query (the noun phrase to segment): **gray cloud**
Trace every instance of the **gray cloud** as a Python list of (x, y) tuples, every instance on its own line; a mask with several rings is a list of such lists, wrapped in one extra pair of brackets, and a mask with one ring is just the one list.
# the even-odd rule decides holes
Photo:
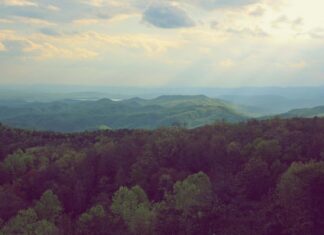
[(184, 10), (176, 6), (169, 3), (163, 2), (165, 3), (156, 3), (158, 2), (151, 4), (148, 8), (143, 14), (143, 20), (157, 27), (164, 28), (173, 28), (190, 27), (194, 26), (194, 22), (193, 21), (187, 14)]
[(258, 7), (249, 13), (251, 16), (259, 17), (264, 15), (264, 14), (266, 10), (263, 8), (259, 6), (260, 7)]
[(309, 36), (314, 39), (319, 39), (323, 40), (324, 38), (324, 28), (317, 28), (315, 29), (314, 29), (309, 32)]
[(52, 28), (42, 28), (41, 30), (40, 28), (40, 32), (43, 34), (51, 36), (57, 36), (61, 35), (59, 32)]
[(283, 15), (281, 16), (272, 22), (272, 27), (276, 28), (285, 27), (290, 27), (295, 30), (298, 30), (302, 25), (303, 27), (303, 18), (301, 17), (299, 17), (293, 20), (291, 20), (285, 15)]

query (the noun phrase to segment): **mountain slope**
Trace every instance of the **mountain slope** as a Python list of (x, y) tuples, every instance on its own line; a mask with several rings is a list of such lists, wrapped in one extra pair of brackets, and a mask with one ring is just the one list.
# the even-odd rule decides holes
[(183, 125), (192, 128), (222, 120), (230, 122), (236, 122), (246, 120), (249, 116), (244, 113), (242, 109), (231, 104), (218, 99), (214, 99), (204, 96), (161, 96), (157, 98), (148, 100), (139, 98), (134, 98), (121, 101), (115, 101), (108, 99), (103, 99), (96, 101), (77, 101), (69, 100), (46, 103), (27, 103), (13, 106), (5, 105), (0, 107), (0, 121), (8, 125), (16, 127), (40, 130), (49, 130), (67, 132), (90, 130), (101, 128), (110, 128), (114, 129), (129, 128), (140, 128), (151, 129), (164, 126)]
[(324, 106), (319, 106), (317, 107), (312, 108), (296, 109), (292, 110), (286, 113), (280, 114), (279, 117), (286, 118), (299, 117), (310, 118), (318, 116), (316, 117), (324, 117)]

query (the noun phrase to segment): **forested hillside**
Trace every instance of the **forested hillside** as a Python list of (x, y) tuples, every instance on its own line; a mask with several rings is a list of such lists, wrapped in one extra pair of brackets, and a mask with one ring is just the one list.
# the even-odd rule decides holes
[(285, 118), (299, 117), (306, 118), (311, 118), (316, 116), (319, 117), (324, 117), (324, 106), (316, 106), (318, 107), (311, 108), (295, 109), (283, 114), (279, 115), (280, 117)]
[(88, 132), (77, 134), (59, 134), (48, 132), (34, 132), (8, 128), (0, 125), (0, 234), (27, 234), (47, 235), (58, 234), (77, 235), (132, 234), (168, 234), (273, 235), (319, 235), (324, 233), (324, 118), (313, 119), (302, 119), (255, 121), (237, 124), (227, 124), (223, 123), (206, 126), (191, 130), (179, 128), (159, 129), (153, 131), (129, 130)]
[(94, 101), (66, 100), (51, 102), (36, 102), (0, 101), (0, 122), (4, 123), (12, 127), (24, 128), (38, 130), (68, 132), (75, 132), (89, 130), (107, 129), (138, 128), (152, 129), (164, 126), (184, 126), (192, 128), (224, 120), (231, 122), (239, 122), (247, 119), (248, 115), (244, 113), (243, 109), (224, 101), (203, 96), (162, 96), (154, 99), (147, 99), (135, 98), (119, 101), (114, 101), (110, 99), (102, 99)]

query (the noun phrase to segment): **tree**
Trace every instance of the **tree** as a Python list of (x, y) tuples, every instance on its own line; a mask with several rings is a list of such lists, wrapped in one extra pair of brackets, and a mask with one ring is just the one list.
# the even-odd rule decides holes
[(78, 220), (77, 225), (77, 234), (83, 235), (94, 234), (98, 235), (103, 234), (107, 234), (109, 233), (105, 227), (107, 223), (107, 221), (105, 221), (106, 213), (102, 205), (96, 205), (89, 209), (88, 211), (81, 214)]
[(290, 234), (302, 235), (303, 234), (324, 234), (324, 197), (323, 199), (324, 191), (324, 162), (311, 162), (307, 163), (293, 163), (285, 173), (283, 174), (277, 187), (280, 206), (282, 206), (285, 219), (282, 224), (286, 227), (286, 231)]
[(16, 217), (13, 218), (9, 220), (7, 224), (3, 227), (2, 232), (5, 234), (33, 234), (34, 228), (33, 224), (34, 225), (37, 221), (38, 220), (36, 212), (32, 209), (30, 208), (28, 209), (19, 211)]
[(1, 231), (4, 234), (16, 234), (37, 235), (59, 235), (59, 231), (57, 227), (52, 223), (46, 220), (39, 220), (36, 213), (34, 209), (30, 208), (28, 209), (19, 211), (17, 216), (13, 218), (5, 225)]
[(176, 182), (174, 186), (173, 192), (174, 196), (175, 208), (183, 211), (186, 216), (190, 211), (190, 209), (194, 207), (200, 209), (209, 207), (211, 205), (212, 195), (212, 190), (210, 181), (208, 176), (202, 172), (192, 175), (188, 176), (185, 180)]
[(167, 200), (170, 205), (174, 204), (174, 208), (176, 211), (169, 210), (169, 212), (181, 211), (180, 223), (180, 227), (185, 228), (185, 234), (207, 234), (208, 225), (207, 227), (205, 222), (209, 222), (206, 217), (210, 212), (213, 206), (212, 201), (212, 187), (208, 176), (202, 172), (188, 176), (185, 180), (176, 182), (174, 186), (173, 195), (169, 196)]
[(278, 140), (274, 139), (270, 140), (267, 140), (257, 139), (254, 144), (255, 144), (255, 156), (260, 157), (265, 161), (268, 163), (270, 163), (277, 159), (281, 156), (281, 147)]
[(240, 187), (242, 191), (240, 192), (244, 195), (250, 200), (258, 200), (269, 191), (270, 187), (270, 179), (271, 181), (270, 173), (268, 169), (268, 164), (260, 158), (255, 158), (253, 157), (246, 163), (242, 171), (237, 175), (237, 179), (239, 182)]
[(35, 206), (35, 210), (39, 218), (47, 220), (54, 223), (57, 222), (58, 219), (62, 212), (62, 208), (61, 203), (58, 198), (51, 190), (46, 190), (43, 194), (38, 202), (37, 202)]
[(181, 222), (182, 211), (179, 210), (174, 208), (170, 205), (166, 203), (162, 203), (162, 204), (157, 206), (156, 211), (156, 218), (154, 221), (154, 230), (155, 234), (161, 235), (170, 234), (179, 234), (182, 232), (180, 231), (185, 231), (185, 228), (184, 228), (182, 223)]
[(5, 221), (6, 221), (13, 216), (20, 210), (25, 207), (25, 202), (10, 189), (4, 187), (0, 187), (0, 218), (1, 218)]
[(135, 186), (130, 189), (126, 187), (122, 187), (114, 194), (111, 209), (113, 213), (122, 217), (125, 222), (128, 226), (130, 232), (134, 234), (151, 234), (152, 228), (153, 212), (152, 212), (150, 203), (143, 189), (138, 186)]
[(28, 170), (32, 168), (33, 162), (33, 156), (24, 152), (20, 150), (15, 153), (11, 155), (8, 156), (4, 161), (4, 167), (8, 170), (6, 171), (10, 172), (13, 176), (18, 177), (22, 175)]

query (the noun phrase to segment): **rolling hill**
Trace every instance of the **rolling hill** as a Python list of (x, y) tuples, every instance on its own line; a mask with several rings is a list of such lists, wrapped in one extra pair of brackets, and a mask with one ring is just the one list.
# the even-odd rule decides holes
[(3, 102), (0, 106), (0, 121), (5, 124), (14, 127), (39, 130), (47, 130), (65, 132), (75, 132), (87, 130), (104, 129), (140, 128), (151, 129), (165, 126), (180, 125), (192, 128), (219, 121), (224, 120), (228, 122), (237, 122), (245, 120), (250, 117), (242, 108), (219, 99), (214, 99), (203, 95), (195, 96), (184, 96), (177, 95), (173, 96), (161, 96), (154, 99), (149, 99), (135, 98), (119, 101), (115, 101), (106, 98), (95, 101), (65, 100), (45, 103), (37, 102), (23, 102), (11, 104)]
[(290, 111), (279, 115), (277, 116), (284, 118), (301, 117), (305, 118), (320, 117), (324, 117), (324, 106), (318, 106), (313, 108), (295, 109)]

